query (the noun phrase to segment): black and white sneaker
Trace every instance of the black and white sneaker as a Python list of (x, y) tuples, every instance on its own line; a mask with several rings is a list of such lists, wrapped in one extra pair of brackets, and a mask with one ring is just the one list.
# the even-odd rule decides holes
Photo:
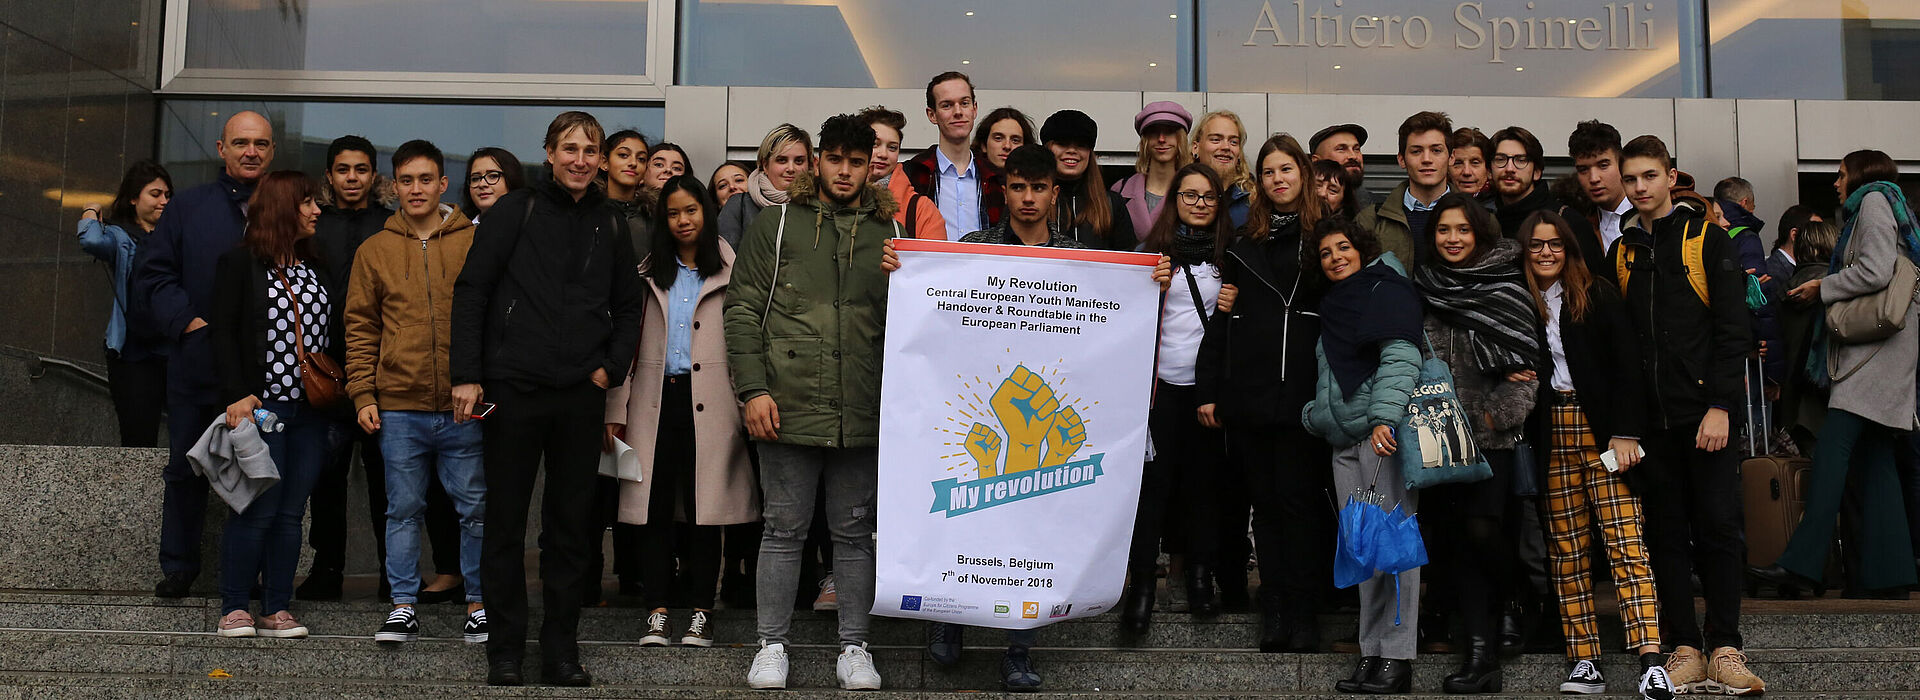
[(640, 646), (668, 646), (670, 642), (668, 626), (668, 617), (665, 611), (655, 611), (648, 615), (648, 633), (639, 640)]
[(1566, 679), (1559, 687), (1560, 692), (1564, 694), (1600, 694), (1606, 692), (1606, 681), (1595, 663), (1589, 660), (1580, 660), (1573, 665)]
[(683, 646), (711, 647), (713, 643), (711, 628), (710, 612), (695, 610), (692, 615), (688, 628), (679, 643)]
[(375, 641), (384, 645), (393, 645), (415, 641), (419, 638), (420, 628), (413, 606), (400, 606), (394, 608), (374, 636)]
[(1664, 667), (1656, 664), (1645, 667), (1639, 682), (1639, 692), (1645, 700), (1674, 700), (1676, 693), (1674, 686)]
[(489, 639), (489, 626), (486, 611), (482, 608), (469, 613), (463, 626), (463, 637), (465, 642), (471, 644), (479, 644), (486, 643)]

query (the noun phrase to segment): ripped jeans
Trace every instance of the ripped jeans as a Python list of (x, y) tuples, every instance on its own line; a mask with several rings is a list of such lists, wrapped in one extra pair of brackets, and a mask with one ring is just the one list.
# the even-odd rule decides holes
[(874, 543), (877, 478), (877, 448), (826, 448), (757, 442), (765, 519), (756, 575), (757, 631), (762, 642), (786, 644), (801, 567), (801, 554), (815, 508), (815, 498), (824, 480), (826, 522), (833, 544), (835, 582), (839, 603), (838, 615), (840, 644), (862, 644), (867, 640), (875, 585), (875, 556)]

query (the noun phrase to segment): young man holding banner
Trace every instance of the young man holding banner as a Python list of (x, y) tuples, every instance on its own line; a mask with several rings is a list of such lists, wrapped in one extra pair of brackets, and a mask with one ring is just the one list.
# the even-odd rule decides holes
[(746, 230), (727, 294), (724, 319), (733, 383), (749, 433), (758, 443), (765, 520), (756, 583), (760, 647), (746, 679), (753, 689), (784, 689), (788, 673), (787, 638), (800, 569), (800, 554), (823, 482), (837, 576), (840, 652), (836, 670), (842, 689), (879, 690), (882, 681), (866, 648), (874, 582), (874, 539), (881, 355), (888, 280), (879, 265), (883, 242), (901, 231), (893, 218), (897, 205), (885, 189), (867, 183), (875, 133), (851, 114), (829, 117), (819, 131), (818, 175), (800, 174), (790, 189), (790, 204), (765, 209)]
[[(987, 229), (966, 234), (959, 242), (1064, 249), (1086, 249), (1085, 245), (1058, 230), (1050, 218), (1057, 193), (1055, 157), (1050, 148), (1031, 144), (1013, 149), (1003, 167), (1008, 219)], [(1037, 691), (1043, 680), (1031, 664), (1030, 651), (1037, 638), (1037, 628), (1009, 629), (1008, 646), (1000, 666), (1003, 689), (1016, 692)], [(933, 621), (929, 623), (927, 655), (938, 664), (951, 667), (959, 662), (964, 625), (955, 622)], [(1001, 439), (990, 427), (978, 422), (966, 441), (981, 478), (994, 477)], [(1027, 399), (1015, 399), (1014, 405), (1036, 406), (1043, 403), (1043, 396), (1052, 396), (1045, 373), (1015, 369), (1011, 382), (1035, 389)], [(1023, 443), (1020, 437), (1009, 434), (1005, 475), (1028, 469), (1017, 455)], [(1164, 291), (1171, 279), (1170, 260), (1162, 255), (1151, 277)], [(899, 258), (890, 240), (884, 248), (882, 266), (889, 274), (900, 268)], [(1065, 460), (1049, 458), (1062, 453), (1056, 444), (1048, 443), (1044, 456), (1036, 461), (1042, 471)], [(1073, 422), (1080, 416), (1069, 398), (1058, 396), (1062, 414), (1073, 414)], [(1020, 613), (1023, 618), (1038, 618), (1038, 603), (1028, 602)], [(1009, 617), (1014, 614), (1010, 602), (1003, 611), (996, 606), (995, 615)], [(1065, 617), (1068, 609), (1056, 606), (1051, 617)], [(995, 395), (996, 412), (1000, 410), (1000, 395), (1008, 390), (1003, 386)], [(1076, 446), (1087, 439), (1082, 431)]]

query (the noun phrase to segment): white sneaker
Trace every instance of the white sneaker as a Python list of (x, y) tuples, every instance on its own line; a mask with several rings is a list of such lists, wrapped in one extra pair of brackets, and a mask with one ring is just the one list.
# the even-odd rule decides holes
[(841, 687), (846, 690), (877, 690), (881, 688), (881, 678), (874, 665), (872, 656), (866, 649), (865, 644), (857, 645), (848, 644), (844, 646), (836, 665), (837, 674)]
[(788, 657), (783, 644), (768, 644), (762, 640), (760, 651), (756, 653), (747, 677), (749, 689), (785, 689), (789, 668)]

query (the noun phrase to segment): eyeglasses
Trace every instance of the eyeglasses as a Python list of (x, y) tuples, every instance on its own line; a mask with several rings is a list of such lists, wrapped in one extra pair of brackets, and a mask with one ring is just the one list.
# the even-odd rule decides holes
[(483, 182), (490, 185), (500, 184), (504, 176), (503, 171), (497, 170), (489, 170), (470, 174), (467, 180), (469, 185), (479, 184)]
[(1197, 205), (1203, 202), (1208, 206), (1212, 206), (1218, 203), (1219, 199), (1218, 195), (1214, 193), (1209, 193), (1203, 194), (1192, 191), (1181, 191), (1177, 193), (1181, 201), (1190, 206)]
[(1517, 155), (1495, 154), (1491, 160), (1491, 164), (1495, 167), (1504, 167), (1510, 162), (1516, 167), (1524, 167), (1530, 165), (1532, 160), (1529, 156), (1523, 155)]
[(1564, 252), (1565, 245), (1562, 239), (1530, 239), (1527, 244), (1527, 247), (1530, 252), (1541, 252), (1543, 249), (1558, 253)]

